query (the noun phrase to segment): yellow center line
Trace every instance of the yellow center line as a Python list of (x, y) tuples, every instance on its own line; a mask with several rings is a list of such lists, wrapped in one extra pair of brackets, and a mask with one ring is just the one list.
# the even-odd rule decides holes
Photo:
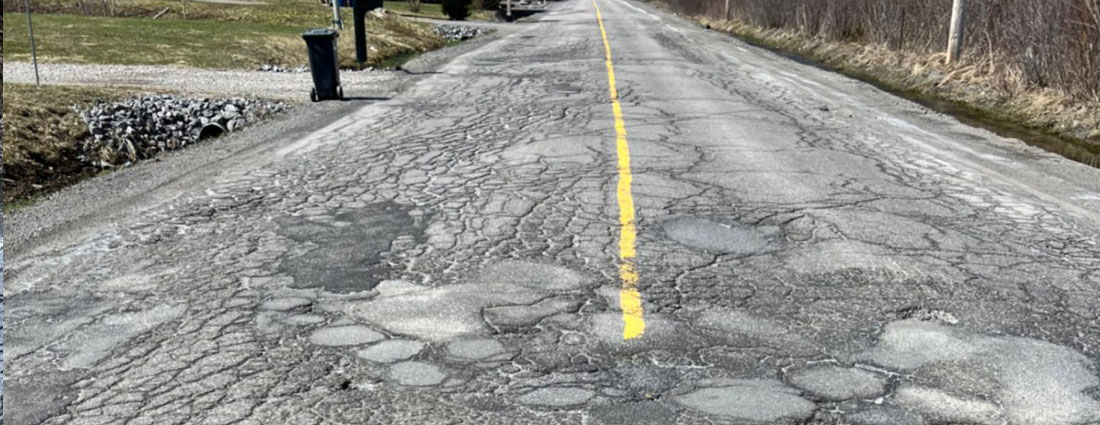
[(620, 297), (620, 304), (624, 326), (622, 339), (627, 340), (639, 337), (644, 333), (645, 327), (641, 295), (637, 288), (639, 276), (635, 266), (636, 251), (635, 247), (636, 241), (635, 210), (631, 187), (633, 178), (630, 165), (630, 155), (622, 109), (618, 96), (610, 46), (598, 4), (592, 0), (605, 50), (606, 63), (616, 138), (616, 147), (618, 158), (618, 178), (617, 193), (619, 208), (620, 230), (620, 266), (619, 273), (621, 282)]

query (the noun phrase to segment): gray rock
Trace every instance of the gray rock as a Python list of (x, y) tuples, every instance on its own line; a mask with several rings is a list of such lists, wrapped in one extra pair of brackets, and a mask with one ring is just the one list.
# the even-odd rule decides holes
[(187, 98), (168, 95), (155, 95), (127, 99), (122, 101), (110, 103), (99, 102), (87, 109), (82, 110), (74, 107), (84, 120), (91, 136), (82, 143), (84, 161), (99, 167), (103, 167), (152, 158), (164, 151), (182, 148), (211, 133), (203, 133), (200, 129), (209, 124), (215, 124), (223, 130), (237, 131), (252, 123), (283, 111), (286, 107), (282, 103), (240, 98), (216, 100)]
[(448, 41), (461, 41), (473, 38), (482, 35), (484, 32), (483, 28), (471, 26), (449, 25), (433, 25), (433, 31), (438, 35)]

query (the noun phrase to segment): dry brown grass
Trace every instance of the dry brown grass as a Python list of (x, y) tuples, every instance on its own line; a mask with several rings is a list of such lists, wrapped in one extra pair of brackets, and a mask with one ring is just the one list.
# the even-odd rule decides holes
[[(964, 65), (991, 62), (987, 65), (998, 70), (989, 78), (1005, 78), (1008, 84), (1022, 83), (1030, 86), (1054, 88), (1076, 99), (1100, 100), (1100, 0), (969, 0), (964, 11), (967, 33), (964, 43)], [(725, 0), (666, 0), (675, 12), (718, 20), (734, 20), (759, 29), (783, 29), (823, 40), (885, 46), (892, 49), (923, 53), (938, 52), (945, 49), (952, 0), (899, 1), (895, 0), (729, 0), (730, 9), (726, 17)]]
[(3, 204), (7, 204), (62, 187), (93, 174), (96, 170), (77, 159), (81, 153), (79, 142), (88, 136), (86, 126), (78, 114), (72, 109), (73, 105), (87, 107), (96, 99), (113, 100), (133, 94), (128, 90), (59, 86), (37, 86), (20, 84), (3, 84)]
[[(382, 16), (370, 15), (368, 37), (368, 66), (383, 67), (404, 56), (420, 53), (438, 48), (445, 44), (444, 40), (433, 32), (428, 26), (416, 23), (391, 13)], [(247, 50), (254, 63), (267, 63), (289, 65), (308, 64), (307, 51), (302, 48), (301, 38), (296, 34), (292, 36), (273, 36), (249, 46)], [(356, 66), (355, 47), (352, 37), (352, 23), (348, 21), (348, 25), (338, 42), (338, 55), (343, 68), (352, 68)]]
[(831, 40), (813, 36), (801, 31), (782, 28), (764, 28), (744, 23), (699, 17), (701, 23), (769, 46), (803, 55), (846, 73), (874, 80), (896, 89), (968, 104), (993, 116), (1076, 139), (1084, 139), (1093, 144), (1100, 144), (1100, 102), (1089, 97), (1076, 96), (1066, 90), (1034, 84), (1006, 59), (991, 51), (982, 59), (975, 58), (957, 66), (945, 65), (945, 53), (920, 50), (893, 48), (886, 44)]
[(725, 10), (726, 0), (660, 0), (674, 12), (694, 17), (711, 25), (780, 49), (796, 52), (850, 74), (870, 79), (895, 89), (969, 105), (990, 116), (1065, 137), (1084, 140), (1089, 151), (1100, 148), (1100, 0), (969, 0), (965, 15), (967, 31), (963, 60), (951, 66), (945, 64), (946, 41), (952, 0), (897, 1), (893, 0), (730, 0), (729, 14)]

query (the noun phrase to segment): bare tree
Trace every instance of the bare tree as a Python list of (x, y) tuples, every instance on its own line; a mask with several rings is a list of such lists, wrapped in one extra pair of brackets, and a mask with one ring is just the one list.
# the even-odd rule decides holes
[[(1100, 100), (1100, 0), (968, 0), (965, 15), (967, 29), (973, 36), (973, 43), (967, 43), (963, 63), (985, 63), (1000, 70), (999, 74), (1025, 85), (1056, 88), (1081, 98)], [(953, 0), (729, 0), (729, 16), (743, 23), (759, 27), (787, 29), (826, 39), (881, 44), (891, 48), (923, 52), (937, 52), (943, 49), (944, 36), (948, 33)], [(667, 0), (675, 11), (684, 14), (726, 20), (725, 0)]]

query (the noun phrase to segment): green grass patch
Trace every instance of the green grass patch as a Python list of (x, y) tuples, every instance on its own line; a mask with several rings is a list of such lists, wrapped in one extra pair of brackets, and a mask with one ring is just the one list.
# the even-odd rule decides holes
[[(158, 20), (203, 20), (265, 24), (282, 24), (306, 27), (324, 27), (330, 25), (333, 9), (315, 0), (249, 0), (263, 3), (257, 4), (220, 4), (189, 0), (116, 0), (109, 2), (76, 2), (69, 0), (32, 0), (32, 9), (35, 13), (111, 17), (142, 17), (149, 18), (161, 14)], [(447, 19), (439, 3), (421, 3), (418, 13), (411, 12), (407, 1), (385, 1), (383, 8), (388, 11), (404, 15), (438, 19)], [(4, 13), (23, 13), (23, 0), (3, 0)], [(495, 11), (473, 10), (469, 20), (494, 20)], [(344, 7), (341, 14), (350, 22), (352, 10)]]
[(385, 1), (383, 8), (389, 11), (406, 16), (412, 16), (436, 19), (448, 19), (446, 15), (442, 12), (441, 4), (431, 3), (421, 3), (417, 12), (413, 12), (406, 1)]
[[(68, 15), (37, 15), (34, 20), (39, 61), (49, 63), (102, 63), (125, 64), (175, 65), (209, 68), (245, 68), (276, 59), (277, 53), (266, 47), (272, 39), (293, 39), (300, 33), (300, 29), (291, 25), (234, 23), (188, 20), (154, 20), (143, 18), (111, 18)], [(5, 23), (6, 36), (3, 48), (9, 60), (30, 60), (30, 49), (25, 25), (17, 25), (11, 20)]]
[[(438, 3), (421, 3), (417, 12), (413, 12), (406, 1), (385, 1), (383, 6), (385, 10), (390, 11), (405, 16), (446, 20), (450, 18), (442, 11), (442, 5)], [(470, 16), (466, 19), (473, 21), (491, 21), (495, 20), (495, 11), (485, 10), (471, 10)]]
[[(70, 15), (35, 15), (35, 30), (39, 60), (46, 63), (87, 63), (165, 65), (220, 69), (253, 68), (262, 64), (302, 65), (308, 62), (305, 46), (300, 35), (308, 26), (296, 24), (177, 19), (154, 20), (136, 17), (111, 18)], [(368, 18), (368, 43), (371, 48), (367, 65), (381, 66), (393, 57), (423, 52), (443, 46), (443, 40), (432, 32), (428, 26), (411, 22), (393, 15), (382, 18)], [(25, 22), (10, 20), (4, 23), (3, 49), (9, 60), (30, 61), (30, 51)], [(338, 43), (343, 66), (354, 66), (354, 40), (348, 27)]]

